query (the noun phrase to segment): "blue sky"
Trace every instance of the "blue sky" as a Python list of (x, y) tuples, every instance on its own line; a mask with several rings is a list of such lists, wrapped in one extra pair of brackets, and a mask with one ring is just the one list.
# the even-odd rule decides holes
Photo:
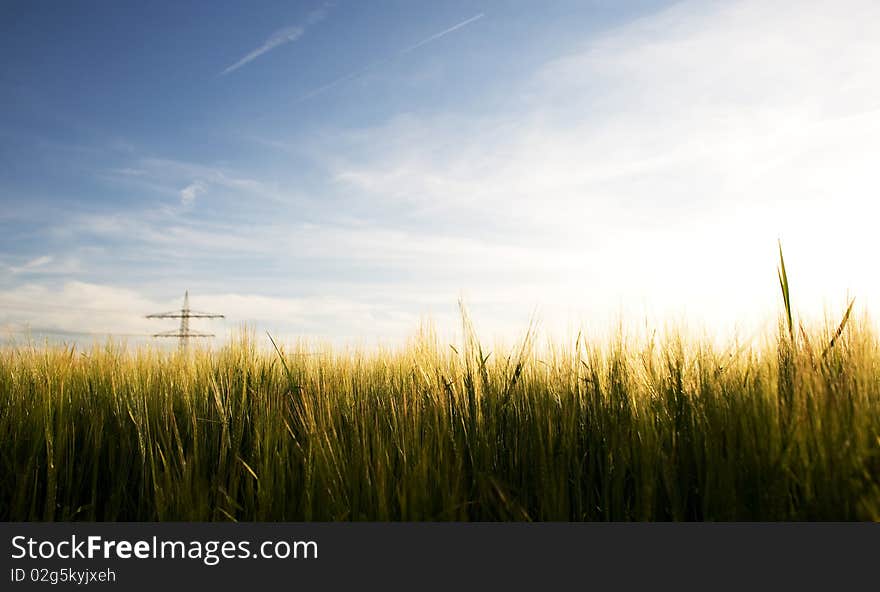
[(521, 331), (535, 309), (550, 332), (625, 316), (658, 320), (686, 317), (696, 323), (727, 327), (765, 323), (776, 311), (774, 247), (783, 238), (802, 310), (816, 316), (854, 293), (862, 303), (879, 302), (880, 281), (866, 273), (879, 246), (876, 236), (876, 147), (880, 140), (879, 9), (875, 2), (804, 3), (731, 2), (341, 2), (3, 3), (0, 18), (0, 331), (13, 336), (29, 330), (87, 338), (104, 332), (138, 335), (170, 328), (141, 316), (176, 306), (187, 288), (196, 307), (227, 313), (228, 320), (212, 325), (221, 335), (243, 322), (290, 337), (304, 335), (339, 341), (394, 341), (414, 331), (425, 316), (444, 326), (455, 323), (456, 300), (463, 297), (486, 332), (507, 336)]

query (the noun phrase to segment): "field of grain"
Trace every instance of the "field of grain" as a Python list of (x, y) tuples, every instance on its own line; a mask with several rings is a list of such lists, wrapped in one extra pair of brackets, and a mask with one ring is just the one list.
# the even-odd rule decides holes
[(74, 347), (7, 347), (0, 350), (0, 521), (201, 521), (373, 521), (794, 520), (880, 520), (880, 340), (869, 319), (851, 320), (852, 301), (839, 322), (809, 329), (795, 320), (781, 246), (778, 267), (782, 309), (777, 333), (756, 344), (734, 342), (722, 347), (678, 333), (596, 341), (580, 333), (570, 346), (537, 345), (534, 326), (514, 349), (484, 351), (464, 307), (460, 343), (444, 344), (430, 328), (399, 350), (312, 352), (303, 344), (285, 352), (268, 336), (274, 350), (261, 349), (248, 333), (219, 350), (165, 352), (108, 345), (81, 352)]
[(790, 324), (784, 312), (779, 332), (759, 345), (712, 346), (681, 335), (594, 342), (582, 335), (569, 347), (536, 347), (534, 333), (510, 351), (484, 351), (465, 320), (464, 343), (446, 345), (428, 331), (397, 351), (305, 354), (304, 348), (275, 351), (258, 348), (252, 335), (217, 350), (169, 353), (104, 346), (85, 351), (60, 347), (11, 346), (0, 353), (0, 520), (260, 520), (874, 520), (880, 518), (880, 341), (865, 319), (811, 330)]

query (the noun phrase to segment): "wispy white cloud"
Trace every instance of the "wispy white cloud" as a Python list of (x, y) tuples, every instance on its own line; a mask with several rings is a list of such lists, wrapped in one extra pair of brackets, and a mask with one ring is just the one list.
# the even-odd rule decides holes
[(52, 255), (42, 255), (28, 260), (18, 265), (4, 265), (0, 264), (0, 268), (4, 267), (12, 275), (20, 276), (37, 274), (42, 275), (61, 275), (73, 273), (80, 269), (80, 263), (78, 259), (70, 255), (65, 256), (60, 259)]
[(197, 197), (203, 194), (207, 191), (206, 185), (200, 181), (194, 181), (182, 189), (179, 193), (182, 205), (187, 206), (191, 205)]
[(43, 267), (52, 262), (54, 258), (50, 255), (44, 255), (30, 260), (19, 266), (10, 266), (9, 269), (14, 273), (20, 273), (34, 270)]
[[(239, 200), (244, 199), (279, 204), (301, 203), (302, 197), (297, 192), (277, 182), (259, 178), (255, 176), (229, 167), (156, 157), (141, 157), (133, 160), (132, 167), (121, 169), (108, 169), (97, 176), (103, 180), (129, 187), (134, 187), (164, 196), (177, 198), (185, 205), (204, 193), (209, 188), (220, 197), (225, 194), (234, 194)], [(136, 171), (135, 175), (128, 171)]]
[(220, 73), (221, 76), (226, 75), (240, 68), (256, 59), (266, 53), (288, 43), (296, 41), (302, 37), (306, 31), (308, 27), (318, 23), (326, 17), (327, 11), (326, 6), (310, 13), (301, 25), (291, 26), (280, 29), (271, 34), (262, 45), (249, 52), (232, 64), (224, 69)]

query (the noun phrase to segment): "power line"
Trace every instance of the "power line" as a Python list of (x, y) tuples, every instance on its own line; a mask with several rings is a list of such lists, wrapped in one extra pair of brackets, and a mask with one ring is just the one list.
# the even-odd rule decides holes
[[(0, 298), (0, 310), (6, 309), (18, 311), (40, 313), (48, 311), (68, 312), (73, 311), (105, 313), (131, 315), (132, 309), (119, 309), (69, 305), (55, 304), (36, 304), (32, 301), (12, 300)], [(195, 314), (199, 311), (191, 311)]]
[(53, 310), (61, 312), (75, 311), (108, 313), (119, 314), (131, 314), (131, 310), (113, 309), (109, 309), (93, 307), (50, 304), (42, 304), (36, 305), (32, 302), (9, 300), (0, 300), (0, 308), (29, 312), (44, 312), (48, 310)]
[(73, 336), (98, 336), (121, 337), (152, 337), (154, 334), (144, 333), (125, 333), (90, 331), (59, 330), (41, 329), (0, 329), (0, 335), (5, 334), (40, 335)]
[(193, 318), (225, 318), (223, 314), (201, 312), (191, 310), (189, 306), (188, 289), (185, 294), (182, 310), (176, 311), (150, 314), (145, 317), (149, 319), (163, 319), (167, 318), (180, 319), (180, 328), (174, 331), (169, 331), (153, 334), (153, 337), (173, 337), (178, 338), (181, 349), (186, 349), (188, 341), (192, 338), (201, 337), (214, 337), (213, 334), (199, 332), (190, 330), (189, 321)]

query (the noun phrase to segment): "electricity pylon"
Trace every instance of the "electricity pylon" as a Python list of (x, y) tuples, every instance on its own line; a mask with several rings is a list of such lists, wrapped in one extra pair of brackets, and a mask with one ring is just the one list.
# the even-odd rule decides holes
[(178, 311), (174, 311), (147, 315), (146, 318), (153, 319), (180, 318), (180, 327), (175, 331), (169, 331), (153, 334), (153, 337), (175, 337), (179, 339), (179, 345), (182, 350), (186, 350), (189, 339), (200, 337), (214, 337), (214, 335), (209, 333), (204, 333), (190, 330), (189, 320), (193, 318), (225, 318), (223, 314), (208, 313), (191, 310), (189, 306), (188, 291), (186, 290), (183, 304), (183, 308)]

